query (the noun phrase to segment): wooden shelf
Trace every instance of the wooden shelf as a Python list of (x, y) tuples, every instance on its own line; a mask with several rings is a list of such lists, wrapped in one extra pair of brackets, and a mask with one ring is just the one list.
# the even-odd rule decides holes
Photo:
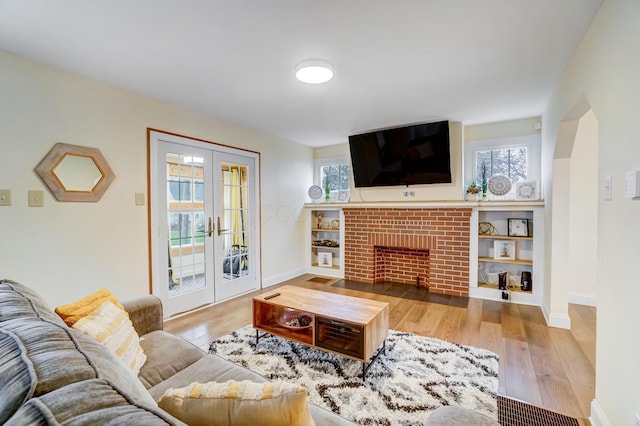
[(340, 248), (339, 246), (335, 247), (328, 246), (324, 246), (312, 245), (312, 248), (317, 249), (322, 249), (335, 250), (339, 250)]
[(340, 231), (339, 229), (321, 228), (312, 228), (311, 231), (314, 232), (326, 232), (339, 233)]
[(492, 257), (479, 257), (478, 260), (480, 262), (502, 263), (507, 264), (533, 265), (533, 261), (531, 260), (521, 259), (509, 260), (499, 259), (495, 259)]
[[(330, 267), (321, 267), (324, 269), (330, 269), (339, 270), (340, 268), (340, 266), (338, 265), (333, 265)], [(320, 267), (318, 263), (312, 263), (312, 267)]]
[(533, 237), (520, 237), (504, 235), (489, 235), (479, 234), (478, 237), (480, 239), (493, 239), (514, 240), (533, 240)]
[[(498, 284), (494, 284), (482, 282), (478, 282), (478, 287), (483, 288), (489, 288), (498, 290)], [(509, 291), (518, 292), (526, 294), (531, 294), (531, 291), (525, 291), (520, 288), (521, 287), (515, 286), (510, 286), (505, 290)]]

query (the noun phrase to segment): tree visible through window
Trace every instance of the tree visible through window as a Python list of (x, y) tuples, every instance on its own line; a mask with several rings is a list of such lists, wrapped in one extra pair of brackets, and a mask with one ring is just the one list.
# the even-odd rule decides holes
[(321, 166), (321, 184), (323, 189), (327, 190), (327, 182), (329, 186), (330, 193), (336, 193), (342, 191), (350, 191), (350, 169), (348, 164), (332, 164), (330, 165), (325, 165)]
[(476, 152), (476, 161), (475, 166), (476, 174), (476, 178), (480, 180), (482, 164), (484, 163), (486, 168), (486, 173), (487, 179), (495, 175), (505, 175), (509, 177), (512, 182), (526, 181), (528, 176), (527, 147), (519, 146), (521, 147), (487, 150), (480, 150)]

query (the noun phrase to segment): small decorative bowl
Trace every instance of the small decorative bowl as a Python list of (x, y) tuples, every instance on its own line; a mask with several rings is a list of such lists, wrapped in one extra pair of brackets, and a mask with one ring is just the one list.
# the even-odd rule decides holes
[(313, 324), (313, 315), (309, 313), (301, 311), (291, 310), (286, 310), (281, 316), (277, 318), (277, 323), (283, 327), (296, 330), (310, 328)]

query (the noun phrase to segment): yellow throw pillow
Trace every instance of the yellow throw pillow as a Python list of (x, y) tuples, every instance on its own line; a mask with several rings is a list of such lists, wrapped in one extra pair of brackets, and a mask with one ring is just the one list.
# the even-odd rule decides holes
[(73, 303), (56, 307), (55, 311), (63, 320), (68, 326), (71, 326), (81, 318), (92, 312), (106, 301), (109, 301), (119, 308), (124, 311), (124, 307), (120, 304), (114, 295), (108, 289), (102, 289)]
[(140, 339), (133, 326), (131, 321), (125, 311), (119, 308), (110, 301), (106, 301), (92, 312), (78, 320), (72, 327), (94, 338), (100, 343), (104, 345), (111, 350), (129, 366), (137, 376), (140, 369), (146, 360), (146, 356), (143, 351), (139, 343)]
[(246, 380), (240, 382), (236, 381), (199, 383), (193, 383), (184, 388), (168, 389), (158, 401), (159, 407), (191, 426), (206, 425), (212, 426), (251, 425), (274, 426), (314, 426), (309, 410), (306, 389), (298, 384), (283, 382), (274, 382), (258, 383)]

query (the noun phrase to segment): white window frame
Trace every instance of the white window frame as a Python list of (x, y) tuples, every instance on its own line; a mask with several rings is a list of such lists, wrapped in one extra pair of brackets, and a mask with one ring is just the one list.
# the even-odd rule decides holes
[[(465, 142), (464, 153), (464, 183), (479, 179), (475, 175), (475, 159), (478, 151), (492, 150), (523, 147), (527, 147), (527, 181), (533, 181), (540, 182), (541, 170), (541, 135), (531, 135)], [(507, 195), (515, 195), (515, 183)]]
[(353, 176), (351, 170), (351, 163), (348, 157), (329, 157), (327, 158), (322, 158), (314, 160), (314, 184), (318, 185), (324, 189), (322, 179), (322, 175), (321, 171), (322, 167), (334, 165), (345, 165), (349, 166), (350, 174), (349, 178), (350, 182), (349, 188), (344, 191), (349, 192), (353, 180)]

